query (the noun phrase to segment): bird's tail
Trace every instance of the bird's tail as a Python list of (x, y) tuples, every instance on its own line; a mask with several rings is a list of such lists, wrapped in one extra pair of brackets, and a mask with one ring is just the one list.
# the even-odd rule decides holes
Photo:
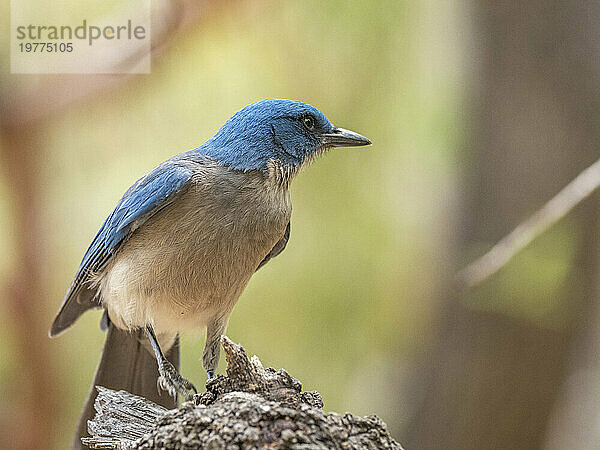
[[(87, 423), (95, 415), (94, 404), (97, 394), (96, 385), (118, 390), (125, 390), (133, 394), (141, 396), (165, 407), (171, 409), (176, 407), (176, 401), (165, 392), (160, 393), (157, 384), (158, 372), (156, 359), (153, 355), (143, 344), (145, 337), (143, 332), (133, 333), (120, 330), (110, 323), (101, 359), (92, 386), (91, 390), (82, 413), (73, 445), (74, 450), (86, 448), (81, 442), (81, 438), (88, 436)], [(167, 359), (179, 370), (179, 347), (177, 339), (166, 354)]]

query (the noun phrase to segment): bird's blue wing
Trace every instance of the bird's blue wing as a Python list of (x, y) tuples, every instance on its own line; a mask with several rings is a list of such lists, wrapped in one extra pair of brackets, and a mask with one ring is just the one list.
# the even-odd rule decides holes
[(56, 335), (72, 324), (75, 319), (88, 309), (99, 306), (95, 300), (96, 289), (89, 286), (89, 282), (94, 274), (98, 273), (105, 267), (109, 260), (134, 231), (153, 215), (172, 202), (185, 187), (193, 176), (195, 164), (189, 160), (174, 158), (163, 163), (143, 177), (128, 189), (115, 208), (104, 222), (86, 252), (51, 329), (51, 335)]
[(156, 168), (139, 180), (126, 192), (113, 211), (104, 222), (84, 256), (75, 278), (85, 280), (89, 275), (100, 271), (124, 241), (141, 225), (150, 217), (170, 203), (190, 180), (194, 172), (191, 166), (181, 161), (167, 161)]

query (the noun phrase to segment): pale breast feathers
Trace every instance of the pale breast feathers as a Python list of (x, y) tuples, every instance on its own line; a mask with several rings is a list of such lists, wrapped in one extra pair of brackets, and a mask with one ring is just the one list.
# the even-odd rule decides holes
[(291, 212), (288, 190), (275, 194), (267, 176), (259, 172), (249, 173), (234, 171), (218, 165), (209, 164), (197, 167), (187, 186), (178, 194), (176, 199), (146, 220), (121, 247), (98, 278), (102, 301), (112, 317), (121, 328), (134, 328), (151, 322), (158, 331), (187, 328), (196, 328), (203, 325), (215, 315), (231, 309), (252, 275), (261, 265), (283, 249), (282, 241), (287, 242), (286, 230)]

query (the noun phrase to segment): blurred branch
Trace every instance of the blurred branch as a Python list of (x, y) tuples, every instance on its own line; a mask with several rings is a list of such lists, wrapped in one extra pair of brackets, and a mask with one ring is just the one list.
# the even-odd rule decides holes
[(460, 271), (457, 277), (460, 286), (470, 288), (480, 283), (503, 267), (520, 251), (539, 235), (568, 213), (571, 209), (587, 197), (600, 186), (600, 160), (598, 160), (583, 171), (540, 209), (525, 221), (520, 224), (509, 234), (502, 239), (490, 250), (476, 261)]
[(8, 391), (16, 390), (22, 406), (14, 413), (19, 419), (7, 433), (11, 433), (13, 448), (44, 448), (55, 431), (51, 422), (43, 417), (57, 410), (57, 388), (47, 380), (55, 380), (56, 366), (50, 355), (46, 333), (39, 331), (47, 328), (43, 314), (44, 308), (39, 303), (44, 297), (44, 236), (40, 213), (42, 201), (38, 191), (38, 175), (39, 165), (36, 156), (39, 152), (39, 133), (28, 129), (29, 133), (3, 132), (3, 150), (0, 154), (11, 195), (13, 215), (13, 230), (16, 250), (10, 257), (11, 271), (2, 292), (8, 319), (5, 327), (14, 335), (19, 355), (19, 367)]

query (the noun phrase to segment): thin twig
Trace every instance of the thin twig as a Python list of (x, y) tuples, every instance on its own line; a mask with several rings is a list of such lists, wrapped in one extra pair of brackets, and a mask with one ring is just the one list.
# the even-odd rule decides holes
[(461, 287), (470, 288), (482, 282), (501, 268), (517, 253), (525, 247), (539, 235), (564, 216), (574, 207), (600, 186), (600, 159), (583, 171), (540, 209), (529, 218), (517, 226), (513, 231), (498, 242), (491, 250), (458, 273), (457, 279)]

